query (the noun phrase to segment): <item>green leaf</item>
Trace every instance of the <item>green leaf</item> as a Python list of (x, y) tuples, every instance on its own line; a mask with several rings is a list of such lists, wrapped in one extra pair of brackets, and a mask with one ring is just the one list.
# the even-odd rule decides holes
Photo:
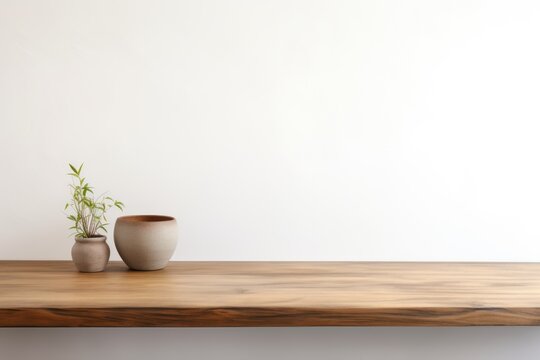
[(78, 175), (78, 172), (76, 167), (71, 164), (69, 164), (69, 166), (73, 172), (74, 174), (72, 175)]
[(69, 206), (71, 204), (67, 203), (66, 203), (64, 209), (65, 211)]
[(82, 201), (87, 207), (91, 208), (92, 206), (92, 202), (87, 198), (83, 198)]
[(81, 164), (77, 172), (78, 175), (79, 173), (79, 176), (83, 167), (84, 163), (81, 163)]

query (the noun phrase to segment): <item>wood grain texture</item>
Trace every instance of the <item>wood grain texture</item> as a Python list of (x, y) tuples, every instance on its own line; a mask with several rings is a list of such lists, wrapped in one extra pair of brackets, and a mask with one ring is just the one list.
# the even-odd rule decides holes
[(401, 263), (379, 262), (172, 262), (165, 270), (150, 272), (129, 271), (122, 263), (112, 262), (105, 273), (79, 274), (70, 261), (0, 261), (0, 326), (164, 326), (168, 327), (211, 326), (463, 326), (486, 325), (540, 325), (540, 264), (532, 263)]

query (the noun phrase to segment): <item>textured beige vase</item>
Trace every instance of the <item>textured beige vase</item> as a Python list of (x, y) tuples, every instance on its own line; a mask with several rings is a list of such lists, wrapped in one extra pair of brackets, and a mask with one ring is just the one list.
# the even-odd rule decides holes
[(176, 248), (178, 234), (177, 225), (175, 218), (169, 216), (153, 215), (136, 215), (134, 216), (126, 216), (118, 218), (115, 224), (114, 235), (114, 239), (115, 245), (123, 261), (133, 270), (157, 270), (166, 267)]
[(80, 272), (100, 272), (104, 270), (109, 260), (110, 253), (110, 249), (106, 242), (106, 236), (97, 236), (99, 237), (85, 238), (76, 238), (71, 251), (73, 261), (75, 265)]

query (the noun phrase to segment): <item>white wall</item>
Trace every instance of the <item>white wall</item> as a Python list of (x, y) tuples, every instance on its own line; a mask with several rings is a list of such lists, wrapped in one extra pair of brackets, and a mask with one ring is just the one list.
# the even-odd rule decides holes
[(56, 360), (135, 359), (139, 360), (160, 359), (205, 360), (209, 359), (242, 360), (305, 360), (495, 360), (499, 359), (518, 360), (533, 360), (538, 358), (540, 328), (304, 328), (281, 328), (173, 329), (57, 329), (26, 329), (0, 329), (0, 355), (7, 360), (31, 360), (35, 359)]
[(108, 190), (127, 204), (127, 213), (165, 213), (177, 216), (181, 224), (181, 241), (175, 259), (434, 260), (539, 260), (540, 169), (538, 165), (540, 122), (540, 46), (540, 3), (535, 1), (272, 1), (42, 1), (0, 0), (0, 151), (2, 158), (2, 258), (68, 259), (71, 242), (62, 210), (67, 194), (67, 162), (86, 162), (89, 179), (99, 189)]
[[(0, 0), (0, 187), (2, 191), (0, 259), (68, 259), (71, 245), (62, 211), (67, 194), (66, 162), (86, 162), (88, 179), (99, 189), (108, 190), (127, 204), (127, 213), (161, 213), (177, 216), (181, 225), (181, 241), (174, 258), (178, 260), (439, 260), (540, 261), (540, 169), (537, 158), (540, 153), (540, 86), (540, 3), (536, 1), (436, 1), (204, 0), (182, 1), (78, 1)], [(339, 343), (344, 358), (362, 346), (373, 349), (369, 359), (433, 358), (439, 349), (451, 350), (462, 344), (465, 350), (453, 359), (463, 358), (490, 337), (498, 339), (489, 359), (508, 359), (517, 346), (529, 357), (540, 352), (536, 329), (406, 330), (344, 329), (284, 330), (314, 358), (328, 358), (324, 351), (307, 345), (310, 339), (326, 338)], [(118, 341), (141, 338), (148, 334), (197, 338), (195, 342), (168, 343), (164, 348), (181, 350), (192, 343), (227, 343), (230, 356), (243, 349), (245, 336), (254, 336), (268, 358), (281, 353), (271, 345), (282, 332), (270, 330), (180, 330), (110, 331)], [(107, 346), (108, 342), (95, 331), (2, 330), (3, 348), (14, 351), (17, 338), (48, 339), (47, 345), (79, 334)], [(302, 348), (287, 338), (286, 344), (296, 349), (291, 358), (298, 358)], [(369, 344), (388, 344), (397, 348), (381, 350)], [(376, 341), (360, 342), (354, 334)]]

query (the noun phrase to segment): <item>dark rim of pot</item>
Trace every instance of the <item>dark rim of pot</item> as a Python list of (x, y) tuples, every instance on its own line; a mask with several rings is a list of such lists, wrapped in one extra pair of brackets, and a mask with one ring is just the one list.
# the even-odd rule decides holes
[(118, 220), (126, 221), (139, 222), (156, 222), (171, 221), (175, 220), (175, 218), (171, 216), (159, 215), (131, 215), (127, 216), (123, 216), (118, 218)]

